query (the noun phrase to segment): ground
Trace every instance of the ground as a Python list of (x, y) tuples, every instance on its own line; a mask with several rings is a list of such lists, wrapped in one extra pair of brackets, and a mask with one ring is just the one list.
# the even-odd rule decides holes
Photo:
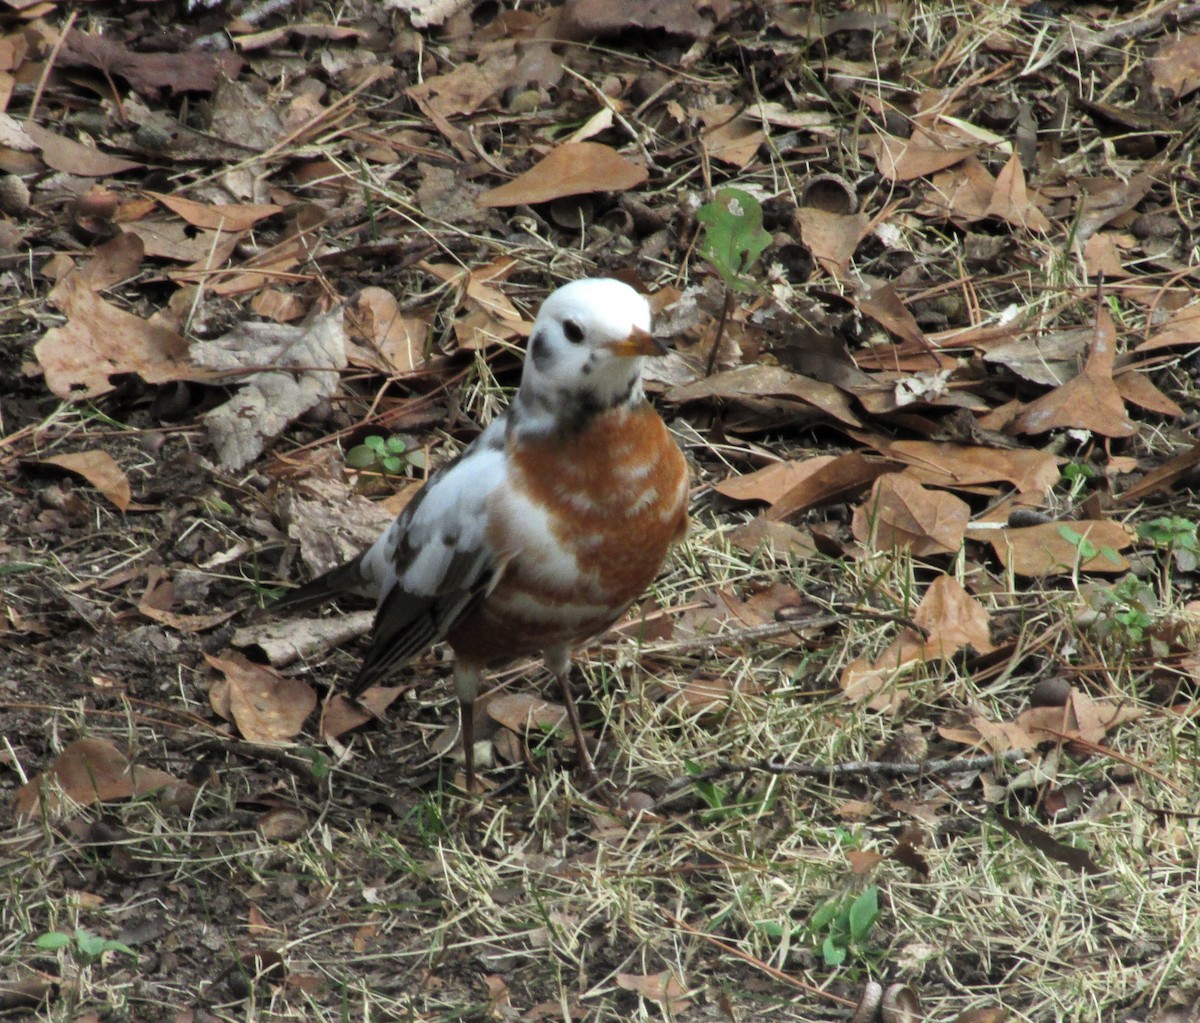
[[(806, 1020), (844, 1017), (882, 987), (886, 1019), (1194, 1020), (1200, 967), (1197, 519), (1200, 181), (1195, 171), (1200, 12), (1195, 4), (482, 3), (183, 8), (170, 2), (71, 9), (49, 0), (0, 15), (0, 738), (0, 1008), (45, 1019)], [(271, 613), (272, 597), (359, 548), (510, 399), (536, 305), (562, 281), (618, 274), (648, 293), (674, 353), (649, 367), (647, 387), (692, 465), (691, 532), (627, 620), (578, 654), (575, 677), (606, 791), (589, 791), (559, 721), (555, 686), (534, 661), (502, 668), (488, 713), (489, 792), (468, 798), (457, 786), (447, 654), (430, 650), (361, 710), (338, 695), (361, 659), (369, 615), (351, 604), (310, 617)]]

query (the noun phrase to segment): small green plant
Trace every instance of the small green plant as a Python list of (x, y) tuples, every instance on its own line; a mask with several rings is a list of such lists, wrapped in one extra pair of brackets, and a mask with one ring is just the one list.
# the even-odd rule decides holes
[(692, 784), (696, 793), (709, 809), (701, 813), (701, 819), (707, 823), (725, 820), (739, 816), (746, 816), (769, 810), (773, 805), (777, 796), (776, 779), (772, 778), (761, 793), (757, 792), (749, 799), (743, 795), (740, 787), (734, 790), (698, 776), (703, 774), (703, 768), (694, 761), (686, 760), (684, 764), (685, 770), (694, 779)]
[(846, 896), (828, 901), (815, 911), (809, 921), (808, 929), (819, 948), (827, 966), (834, 967), (842, 965), (851, 952), (861, 956), (869, 933), (879, 916), (877, 886), (871, 885), (856, 897)]
[(369, 471), (387, 475), (401, 475), (410, 467), (423, 467), (425, 463), (424, 452), (419, 449), (410, 449), (407, 441), (399, 435), (393, 435), (386, 438), (379, 435), (371, 435), (366, 438), (363, 443), (355, 446), (346, 453), (345, 462), (348, 467), (360, 471)]
[(761, 206), (756, 198), (744, 190), (730, 187), (719, 190), (712, 201), (704, 204), (697, 212), (697, 219), (704, 228), (704, 236), (697, 251), (711, 264), (728, 288), (734, 291), (746, 291), (751, 283), (746, 275), (773, 239), (763, 227), (763, 215)]
[(1084, 462), (1071, 462), (1061, 471), (1062, 480), (1066, 482), (1068, 491), (1068, 499), (1074, 501), (1086, 488), (1089, 482), (1098, 476), (1097, 469)]
[(70, 949), (75, 958), (82, 962), (97, 962), (107, 952), (117, 952), (137, 958), (137, 954), (133, 949), (121, 942), (100, 937), (80, 928), (76, 928), (73, 933), (53, 931), (40, 935), (35, 941), (36, 947), (48, 951), (56, 951), (62, 949)]
[(1200, 562), (1200, 540), (1197, 535), (1197, 523), (1180, 516), (1165, 516), (1137, 526), (1138, 537), (1166, 550), (1173, 556), (1177, 568), (1182, 572), (1194, 572)]
[(761, 205), (756, 198), (744, 190), (728, 187), (718, 191), (713, 200), (701, 206), (697, 212), (697, 219), (705, 231), (698, 248), (699, 253), (716, 271), (725, 285), (724, 301), (707, 362), (706, 375), (712, 375), (727, 319), (732, 307), (734, 293), (749, 290), (753, 282), (747, 275), (772, 240), (770, 235), (763, 227), (763, 217)]
[(1058, 534), (1076, 548), (1079, 564), (1087, 563), (1098, 555), (1102, 555), (1114, 564), (1120, 564), (1121, 560), (1117, 551), (1108, 546), (1098, 547), (1084, 535), (1077, 532), (1067, 525), (1063, 524), (1058, 527)]
[(1159, 602), (1153, 588), (1135, 576), (1129, 575), (1110, 588), (1093, 590), (1091, 601), (1098, 614), (1092, 626), (1098, 634), (1124, 647), (1141, 646), (1149, 637), (1149, 631), (1154, 624)]

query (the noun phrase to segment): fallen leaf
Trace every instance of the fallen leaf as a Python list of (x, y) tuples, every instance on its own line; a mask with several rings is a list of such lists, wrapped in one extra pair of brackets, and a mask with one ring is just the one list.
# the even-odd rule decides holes
[(481, 195), (477, 202), (483, 207), (504, 207), (547, 202), (561, 197), (605, 191), (623, 191), (637, 187), (648, 179), (648, 172), (644, 167), (621, 155), (609, 146), (594, 142), (569, 142), (557, 147), (530, 169), (513, 180)]
[(1163, 91), (1173, 100), (1178, 100), (1200, 88), (1200, 35), (1191, 34), (1182, 36), (1162, 45), (1150, 61), (1151, 79), (1155, 88)]
[(915, 127), (911, 137), (905, 139), (879, 131), (870, 148), (881, 176), (892, 181), (905, 181), (930, 175), (962, 161), (978, 153), (979, 145), (962, 145), (961, 140), (951, 140), (939, 138), (923, 128)]
[(1200, 346), (1200, 302), (1193, 302), (1175, 311), (1165, 323), (1148, 338), (1133, 350), (1139, 353), (1169, 347), (1193, 347)]
[(946, 492), (928, 489), (908, 476), (892, 473), (879, 477), (869, 497), (855, 508), (852, 521), (852, 532), (856, 540), (877, 550), (908, 547), (916, 557), (940, 554), (956, 553), (962, 545), (970, 515), (969, 505)]
[(705, 130), (701, 133), (700, 142), (711, 159), (720, 161), (741, 169), (748, 165), (756, 156), (759, 148), (766, 139), (761, 127), (761, 121), (751, 116), (739, 105), (724, 104), (693, 111), (705, 126)]
[(35, 123), (29, 122), (25, 126), (28, 135), (40, 148), (43, 160), (52, 169), (82, 177), (113, 177), (127, 171), (145, 167), (140, 162), (117, 157), (58, 135)]
[(204, 419), (223, 467), (235, 472), (257, 457), (289, 424), (322, 400), (331, 397), (339, 385), (339, 371), (347, 366), (342, 310), (339, 306), (329, 313), (313, 315), (304, 324), (242, 323), (218, 339), (193, 344), (190, 355), (194, 365), (221, 372), (241, 381), (237, 392), (228, 401), (205, 414)]
[(210, 703), (217, 712), (235, 724), (243, 737), (253, 742), (273, 742), (292, 738), (301, 731), (307, 718), (317, 704), (317, 698), (311, 687), (302, 680), (282, 676), (266, 666), (254, 664), (240, 654), (232, 653), (222, 658), (205, 654), (206, 661), (225, 676), (224, 682), (215, 685), (210, 693)]
[(690, 1007), (690, 999), (683, 997), (685, 989), (672, 972), (664, 971), (653, 975), (642, 975), (617, 972), (616, 977), (617, 986), (624, 990), (633, 992), (650, 1001), (663, 1005), (669, 1017)]
[(823, 455), (804, 460), (775, 462), (768, 466), (750, 473), (729, 477), (715, 484), (714, 490), (732, 500), (773, 504), (788, 491), (820, 469), (834, 461), (834, 456)]
[(128, 798), (178, 783), (178, 779), (164, 771), (134, 766), (108, 739), (84, 738), (71, 743), (54, 759), (49, 768), (19, 788), (14, 799), (14, 813), (21, 818), (44, 812), (56, 813), (73, 803), (82, 805)]
[[(1034, 576), (1070, 573), (1076, 570), (1101, 573), (1119, 573), (1129, 570), (1129, 562), (1118, 552), (1134, 544), (1133, 532), (1123, 524), (1105, 520), (1077, 520), (1061, 523), (1054, 522), (1026, 527), (981, 531), (979, 537), (990, 542), (1003, 566), (1021, 575)], [(1070, 533), (1079, 536), (1097, 552), (1086, 558), (1080, 544), (1070, 538)]]
[(349, 305), (350, 338), (362, 342), (349, 347), (349, 362), (366, 366), (389, 376), (409, 373), (425, 364), (429, 324), (424, 318), (403, 313), (394, 295), (388, 290), (377, 287), (368, 287), (361, 290)]
[(858, 452), (851, 452), (834, 458), (805, 476), (774, 502), (766, 517), (773, 521), (779, 521), (799, 512), (828, 504), (851, 500), (882, 475), (893, 472), (895, 468), (891, 463), (866, 458)]
[(1014, 432), (1028, 434), (1043, 433), (1056, 428), (1086, 429), (1106, 437), (1122, 437), (1134, 435), (1138, 428), (1127, 416), (1120, 393), (1112, 377), (1116, 338), (1115, 326), (1106, 307), (1101, 302), (1097, 307), (1093, 343), (1083, 370), (1072, 379), (1025, 406), (1010, 426)]
[(827, 273), (839, 280), (845, 278), (849, 272), (850, 262), (859, 244), (867, 234), (872, 220), (867, 214), (842, 214), (809, 207), (802, 207), (795, 212), (794, 219), (802, 244), (809, 249), (813, 257)]
[(912, 666), (930, 661), (948, 659), (967, 647), (983, 654), (993, 649), (990, 637), (989, 617), (984, 607), (967, 593), (953, 577), (941, 575), (931, 584), (913, 616), (914, 622), (926, 630), (926, 636), (906, 626), (885, 651), (875, 658), (859, 657), (846, 666), (839, 677), (839, 685), (849, 699), (866, 702), (870, 709), (893, 713), (903, 704), (903, 694), (895, 684)]
[(237, 232), (248, 230), (260, 221), (283, 211), (283, 207), (273, 204), (207, 204), (177, 196), (154, 192), (147, 193), (188, 223), (201, 229)]
[(1051, 225), (1048, 220), (1032, 202), (1026, 189), (1024, 173), (1018, 155), (1014, 152), (996, 179), (995, 187), (984, 216), (999, 218), (1016, 227), (1029, 229), (1043, 234), (1050, 232)]
[(685, 385), (670, 388), (664, 396), (668, 402), (679, 403), (716, 398), (734, 399), (741, 398), (776, 397), (793, 399), (821, 410), (839, 422), (861, 427), (861, 422), (851, 409), (849, 400), (840, 389), (805, 376), (790, 372), (780, 367), (757, 363), (715, 374)]
[(1001, 450), (994, 448), (925, 441), (894, 441), (873, 435), (855, 433), (856, 438), (871, 446), (888, 459), (908, 466), (905, 474), (925, 484), (943, 488), (964, 487), (999, 481), (1009, 482), (1021, 493), (1043, 494), (1057, 484), (1061, 476), (1056, 458), (1048, 452), (1030, 449)]
[(51, 456), (43, 460), (43, 464), (53, 465), (82, 477), (98, 490), (123, 513), (127, 510), (131, 499), (131, 490), (128, 478), (117, 462), (106, 451), (92, 450)]
[(612, 36), (631, 29), (656, 30), (693, 39), (707, 38), (721, 21), (729, 15), (732, 7), (730, 0), (640, 0), (635, 4), (615, 4), (608, 0), (569, 0), (566, 9), (567, 23), (570, 28), (586, 37), (595, 36)]
[(530, 731), (542, 731), (562, 729), (567, 721), (566, 707), (523, 693), (505, 693), (486, 701), (486, 713), (495, 721), (519, 735), (525, 736)]
[(33, 348), (51, 391), (63, 399), (98, 397), (114, 389), (110, 377), (133, 372), (150, 384), (195, 378), (199, 375), (185, 362), (187, 346), (183, 338), (174, 331), (148, 322), (105, 301), (75, 272), (57, 283), (50, 296), (67, 317), (66, 325), (49, 329)]

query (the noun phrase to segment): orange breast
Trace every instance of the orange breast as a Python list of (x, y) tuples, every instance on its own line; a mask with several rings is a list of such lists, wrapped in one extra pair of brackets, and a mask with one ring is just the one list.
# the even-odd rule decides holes
[(685, 459), (654, 409), (647, 404), (603, 413), (576, 435), (533, 440), (510, 447), (509, 456), (515, 495), (499, 495), (489, 523), (489, 536), (498, 551), (513, 553), (498, 583), (480, 607), (452, 630), (447, 638), (460, 657), (482, 662), (576, 644), (610, 626), (655, 578), (671, 543), (683, 537), (687, 526), (687, 468)]

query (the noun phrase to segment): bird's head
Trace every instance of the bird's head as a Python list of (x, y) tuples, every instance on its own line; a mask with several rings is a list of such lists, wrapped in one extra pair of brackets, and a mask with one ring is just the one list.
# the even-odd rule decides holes
[(650, 335), (651, 317), (648, 301), (631, 287), (615, 279), (582, 279), (559, 288), (545, 300), (533, 324), (519, 397), (524, 413), (540, 420), (548, 416), (573, 421), (627, 402), (640, 401), (643, 358), (664, 354), (667, 347)]

